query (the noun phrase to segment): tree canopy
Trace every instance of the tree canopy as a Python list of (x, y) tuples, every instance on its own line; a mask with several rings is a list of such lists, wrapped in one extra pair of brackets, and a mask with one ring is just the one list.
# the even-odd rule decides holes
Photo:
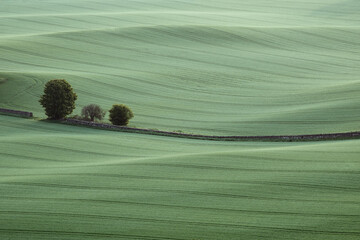
[(96, 120), (94, 119), (102, 120), (106, 113), (99, 105), (94, 104), (90, 104), (84, 107), (83, 108), (81, 114), (83, 118), (92, 121)]
[(134, 117), (134, 115), (130, 108), (123, 104), (117, 104), (113, 105), (111, 110), (109, 110), (110, 116), (109, 114), (109, 119), (112, 124), (117, 125), (126, 125), (128, 124), (130, 119)]
[(44, 108), (45, 112), (49, 119), (61, 119), (72, 113), (75, 108), (75, 101), (77, 100), (77, 96), (70, 84), (66, 80), (62, 79), (55, 79), (49, 81), (45, 84), (44, 93), (41, 97), (39, 101)]

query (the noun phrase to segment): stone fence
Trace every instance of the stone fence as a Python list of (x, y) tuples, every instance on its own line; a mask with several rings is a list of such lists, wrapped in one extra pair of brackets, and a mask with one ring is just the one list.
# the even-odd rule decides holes
[(200, 135), (172, 132), (163, 131), (147, 129), (135, 128), (114, 125), (102, 123), (98, 123), (87, 121), (78, 120), (72, 119), (65, 119), (64, 123), (75, 125), (81, 125), (95, 128), (108, 129), (118, 130), (126, 132), (140, 133), (147, 134), (165, 136), (178, 137), (187, 138), (208, 140), (223, 141), (255, 141), (253, 140), (262, 141), (283, 141), (287, 142), (296, 141), (313, 141), (326, 140), (347, 139), (360, 138), (360, 131), (355, 132), (339, 133), (325, 134), (303, 135), (293, 135), (271, 136), (220, 136)]
[[(341, 133), (320, 134), (306, 135), (290, 135), (268, 136), (221, 136), (201, 135), (172, 132), (156, 130), (148, 129), (134, 128), (103, 123), (99, 123), (74, 119), (65, 119), (61, 122), (68, 124), (75, 125), (81, 125), (94, 128), (109, 129), (127, 132), (147, 134), (164, 136), (177, 137), (196, 139), (210, 140), (221, 141), (284, 141), (288, 142), (295, 141), (315, 141), (328, 140), (347, 139), (351, 139), (360, 138), (360, 131)], [(2, 113), (24, 117), (28, 117), (29, 118), (33, 117), (33, 112), (28, 112), (8, 109), (0, 108), (0, 113)]]
[(20, 111), (8, 109), (0, 108), (0, 112), (3, 113), (14, 115), (23, 116), (21, 117), (26, 117), (30, 118), (33, 117), (33, 113), (31, 112)]

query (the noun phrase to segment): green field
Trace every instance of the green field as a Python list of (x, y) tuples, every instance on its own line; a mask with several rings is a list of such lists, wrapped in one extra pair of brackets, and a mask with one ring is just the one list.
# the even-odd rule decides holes
[(137, 127), (167, 130), (180, 130), (190, 133), (225, 135), (268, 135), (325, 133), (351, 131), (360, 129), (359, 93), (360, 89), (360, 2), (355, 0), (346, 1), (330, 0), (267, 1), (263, 0), (200, 1), (183, 0), (173, 1), (144, 0), (140, 1), (95, 1), (74, 0), (30, 1), (7, 0), (1, 2), (0, 17), (0, 76), (9, 80), (0, 87), (0, 107), (30, 110), (39, 116), (44, 116), (38, 101), (45, 81), (56, 78), (65, 78), (72, 84), (79, 97), (77, 114), (85, 104), (96, 103), (108, 110), (115, 103), (125, 103), (133, 109), (135, 114), (132, 124)]
[(296, 239), (351, 240), (360, 239), (360, 140), (313, 142), (219, 142), (107, 131), (65, 125), (37, 120), (46, 117), (38, 101), (46, 82), (56, 78), (66, 79), (73, 87), (78, 96), (76, 114), (87, 104), (94, 103), (108, 110), (115, 102), (130, 106), (135, 115), (129, 125), (134, 127), (213, 135), (286, 135), (360, 131), (360, 0), (297, 0), (293, 1), (237, 0), (167, 0), (1, 0), (0, 5), (0, 107), (34, 112), (36, 119), (17, 118), (0, 114), (0, 240), (27, 239), (155, 239), (189, 240), (268, 239), (281, 240)]
[(227, 143), (152, 136), (105, 131), (55, 124), (0, 115), (0, 150), (2, 158), (0, 162), (0, 239), (207, 239), (360, 239), (360, 200), (359, 178), (360, 174), (360, 140), (307, 143)]

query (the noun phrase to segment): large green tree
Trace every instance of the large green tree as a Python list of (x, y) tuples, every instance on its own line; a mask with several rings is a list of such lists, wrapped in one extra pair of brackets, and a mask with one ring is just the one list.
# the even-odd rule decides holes
[(117, 104), (113, 105), (111, 110), (109, 110), (109, 119), (112, 124), (117, 125), (127, 125), (130, 119), (134, 117), (134, 115), (130, 108), (125, 105), (121, 104)]
[(71, 86), (66, 80), (62, 79), (56, 79), (48, 81), (45, 85), (44, 92), (39, 101), (41, 105), (45, 108), (45, 112), (49, 119), (61, 119), (72, 113), (75, 108), (75, 102), (77, 98), (77, 94), (73, 92), (73, 88)]

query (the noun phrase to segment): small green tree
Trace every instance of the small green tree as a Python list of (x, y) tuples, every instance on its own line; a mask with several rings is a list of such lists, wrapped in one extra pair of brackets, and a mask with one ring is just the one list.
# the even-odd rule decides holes
[(134, 117), (133, 113), (130, 108), (125, 105), (121, 104), (117, 104), (112, 106), (111, 110), (109, 110), (109, 119), (112, 124), (117, 125), (127, 125), (130, 119)]
[(55, 79), (49, 81), (45, 84), (44, 93), (41, 97), (39, 101), (41, 105), (45, 108), (45, 112), (49, 119), (61, 119), (72, 113), (75, 108), (75, 102), (77, 98), (76, 92), (75, 94), (70, 84), (66, 80), (62, 79)]
[(81, 114), (84, 119), (90, 119), (90, 121), (94, 121), (95, 119), (102, 120), (106, 113), (99, 105), (93, 104), (91, 104), (84, 107), (83, 108)]

